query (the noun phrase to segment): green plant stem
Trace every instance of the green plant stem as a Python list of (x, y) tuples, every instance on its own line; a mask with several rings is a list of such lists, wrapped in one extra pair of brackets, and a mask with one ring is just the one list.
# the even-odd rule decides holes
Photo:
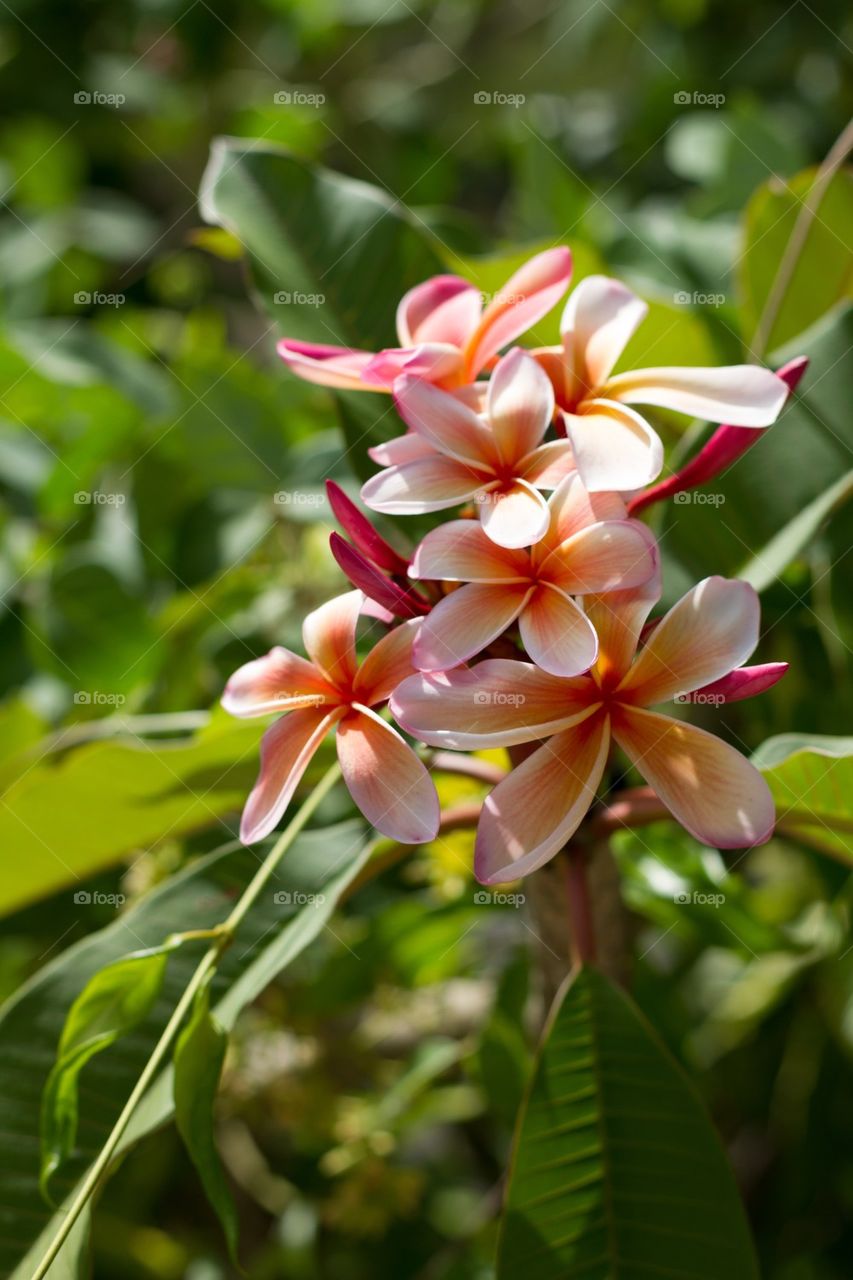
[(853, 149), (853, 120), (841, 133), (824, 159), (802, 203), (753, 337), (751, 354), (757, 359), (763, 357), (770, 340), (775, 323), (819, 208), (830, 182)]
[(56, 1234), (33, 1275), (32, 1280), (43, 1280), (88, 1201), (98, 1189), (134, 1112), (168, 1056), (173, 1041), (198, 992), (217, 965), (220, 957), (231, 941), (240, 925), (275, 871), (279, 862), (325, 797), (340, 778), (340, 766), (334, 763), (299, 809), (272, 848), (227, 918), (216, 932), (216, 939), (205, 953), (183, 993), (103, 1147), (87, 1174)]

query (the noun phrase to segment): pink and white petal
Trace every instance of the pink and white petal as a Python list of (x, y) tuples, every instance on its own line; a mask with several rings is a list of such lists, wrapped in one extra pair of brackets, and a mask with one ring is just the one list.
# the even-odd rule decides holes
[(658, 565), (656, 540), (647, 526), (632, 520), (610, 520), (580, 530), (552, 551), (541, 564), (539, 574), (567, 593), (577, 595), (599, 594), (638, 586), (651, 578)]
[(745, 662), (759, 641), (760, 605), (755, 589), (746, 582), (713, 576), (701, 581), (681, 598), (658, 623), (619, 686), (619, 690), (633, 704), (648, 706), (685, 694), (720, 678)]
[(435, 341), (462, 347), (478, 324), (482, 305), (480, 291), (468, 281), (458, 276), (445, 274), (433, 277), (415, 286), (403, 295), (397, 308), (396, 319), (397, 334), (402, 347), (409, 347), (418, 343)]
[(458, 668), (447, 672), (416, 675), (405, 680), (393, 693), (389, 705), (396, 721), (408, 732), (429, 745), (471, 750), (512, 746), (541, 739), (571, 726), (592, 714), (600, 703), (595, 685), (588, 677), (565, 679), (552, 676), (529, 663), (504, 659), (487, 659), (473, 668)]
[(326, 708), (306, 708), (293, 711), (280, 718), (264, 734), (261, 744), (261, 767), (256, 783), (246, 803), (241, 819), (240, 838), (244, 844), (251, 844), (263, 838), (276, 826), (286, 809), (307, 767), (329, 730), (345, 713), (345, 708), (336, 707), (330, 711)]
[(442, 599), (422, 621), (413, 650), (414, 665), (421, 671), (438, 671), (451, 669), (479, 653), (506, 630), (518, 617), (530, 592), (530, 585), (497, 585), (471, 582)]
[(605, 520), (624, 520), (627, 514), (625, 504), (617, 493), (609, 490), (591, 494), (585, 487), (577, 471), (573, 471), (560, 483), (548, 499), (550, 523), (547, 535), (537, 547), (535, 554), (540, 563), (552, 548), (561, 544), (582, 529)]
[(596, 660), (598, 649), (597, 635), (587, 617), (569, 596), (544, 583), (535, 592), (524, 608), (519, 620), (520, 635), (526, 651), (531, 660), (544, 671), (557, 676), (572, 677), (589, 670)]
[(648, 306), (620, 281), (600, 275), (593, 275), (582, 280), (570, 295), (561, 320), (561, 333), (573, 335), (572, 349), (575, 360), (582, 366), (576, 370), (587, 387), (596, 388), (606, 381), (630, 339), (648, 312)]
[(772, 687), (782, 679), (789, 669), (788, 662), (776, 662), (735, 669), (720, 679), (699, 688), (684, 696), (683, 701), (695, 703), (729, 703), (744, 700), (757, 695)]
[(580, 413), (564, 413), (564, 420), (579, 474), (589, 491), (615, 490), (631, 490), (649, 483), (657, 477), (663, 465), (663, 446), (656, 432), (638, 413), (612, 400), (598, 399), (584, 402)]
[(353, 686), (353, 697), (365, 706), (372, 706), (385, 701), (399, 684), (416, 670), (412, 657), (412, 648), (421, 623), (421, 619), (414, 619), (395, 626), (375, 644), (359, 667)]
[(357, 668), (355, 641), (356, 627), (364, 600), (362, 591), (356, 590), (335, 597), (307, 615), (303, 622), (303, 641), (309, 656), (334, 686), (347, 686), (354, 676)]
[(423, 763), (395, 729), (369, 709), (356, 706), (339, 725), (336, 736), (337, 753), (344, 781), (356, 805), (375, 829), (391, 839), (408, 844), (420, 844), (433, 839), (438, 831), (440, 818), (439, 803), (434, 784)]
[(600, 392), (602, 397), (628, 404), (639, 403), (670, 409), (701, 419), (746, 427), (764, 427), (775, 421), (788, 395), (787, 385), (771, 371), (754, 365), (739, 365), (716, 368), (658, 368), (622, 373), (610, 379)]
[(479, 381), (452, 388), (452, 394), (464, 404), (478, 414), (485, 414), (488, 398), (488, 381)]
[(421, 514), (445, 509), (473, 499), (490, 483), (495, 483), (492, 476), (471, 466), (437, 454), (387, 468), (366, 482), (361, 491), (361, 498), (367, 506), (378, 512), (388, 514)]
[(460, 375), (461, 353), (454, 345), (433, 342), (406, 348), (388, 348), (378, 353), (366, 364), (362, 372), (362, 379), (368, 390), (386, 390), (393, 387), (398, 378), (406, 376), (432, 383), (457, 382)]
[(550, 516), (546, 501), (538, 491), (525, 481), (517, 479), (510, 487), (483, 492), (478, 501), (479, 519), (488, 537), (500, 546), (511, 549), (518, 549), (528, 547), (540, 540), (547, 532)]
[(606, 715), (593, 715), (549, 740), (509, 774), (486, 798), (479, 822), (475, 848), (475, 875), (482, 884), (493, 884), (513, 880), (539, 869), (567, 843), (592, 805), (603, 774), (609, 748), (609, 723)]
[(662, 592), (661, 572), (659, 566), (650, 579), (639, 586), (613, 592), (591, 595), (584, 598), (584, 608), (599, 637), (599, 654), (594, 673), (603, 686), (613, 689), (629, 668), (634, 658), (641, 635), (650, 611), (659, 600)]
[(744, 848), (764, 843), (772, 834), (775, 823), (775, 805), (767, 783), (757, 769), (733, 747), (697, 727), (639, 708), (619, 707), (613, 717), (613, 733), (615, 740), (675, 818), (697, 840), (716, 848)]
[(518, 476), (539, 489), (555, 489), (576, 470), (570, 442), (566, 439), (544, 442), (519, 461), (516, 469)]
[(512, 465), (527, 455), (540, 444), (552, 420), (555, 404), (553, 388), (545, 372), (532, 356), (520, 348), (515, 348), (499, 360), (489, 382), (487, 411), (501, 459), (506, 464)]
[(394, 389), (395, 404), (400, 415), (410, 428), (429, 441), (432, 447), (453, 458), (476, 465), (491, 465), (497, 458), (490, 428), (477, 414), (452, 393), (417, 379), (406, 376), (398, 379)]
[[(303, 342), (291, 339), (282, 339), (277, 346), (278, 353), (293, 373), (311, 383), (340, 389), (369, 390), (362, 377), (363, 372), (374, 358), (374, 353), (341, 347)], [(390, 389), (389, 383), (384, 389)]]
[(500, 547), (488, 537), (478, 521), (470, 520), (457, 520), (448, 522), (429, 532), (415, 550), (409, 574), (414, 578), (449, 581), (474, 582), (515, 582), (528, 580), (530, 573), (530, 561), (527, 552)]
[(336, 700), (336, 692), (313, 663), (281, 647), (275, 647), (266, 655), (243, 665), (229, 678), (220, 703), (229, 714), (242, 718), (261, 716), (302, 706), (317, 706), (328, 700)]
[(515, 272), (485, 309), (478, 328), (469, 343), (466, 353), (466, 365), (469, 373), (473, 378), (498, 351), (530, 328), (558, 303), (568, 285), (571, 274), (572, 260), (569, 248), (557, 247), (536, 255)]
[(436, 451), (430, 442), (416, 432), (410, 431), (403, 435), (369, 448), (367, 452), (373, 461), (383, 467), (399, 465), (422, 458), (435, 456)]

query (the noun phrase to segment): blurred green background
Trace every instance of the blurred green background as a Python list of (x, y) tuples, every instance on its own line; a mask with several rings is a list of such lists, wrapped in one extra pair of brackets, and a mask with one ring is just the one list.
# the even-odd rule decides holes
[[(300, 303), (283, 303), (277, 327), (254, 306), (238, 244), (200, 219), (196, 196), (215, 135), (260, 138), (378, 187), (407, 205), (444, 260), (568, 242), (578, 270), (619, 273), (654, 304), (642, 341), (650, 363), (719, 363), (749, 357), (763, 305), (813, 172), (851, 116), (849, 6), (694, 0), (494, 3), (344, 0), (12, 3), (0, 6), (0, 365), (1, 835), (8, 901), (0, 935), (0, 987), (4, 994), (117, 913), (185, 862), (227, 839), (255, 771), (258, 730), (207, 717), (230, 670), (276, 643), (297, 646), (303, 612), (343, 584), (328, 551), (329, 514), (320, 497), (324, 478), (352, 479), (329, 397), (289, 376), (274, 354), (275, 333), (301, 332)], [(248, 1274), (302, 1280), (488, 1280), (499, 1182), (524, 1063), (518, 1017), (537, 957), (520, 911), (476, 905), (467, 868), (471, 838), (461, 832), (356, 895), (306, 956), (241, 1018), (220, 1098), (219, 1139), (240, 1206)], [(822, 856), (811, 841), (776, 840), (729, 869), (721, 857), (667, 825), (616, 841), (634, 933), (634, 993), (699, 1084), (730, 1150), (770, 1280), (842, 1280), (851, 1273), (853, 953), (846, 950), (849, 835)], [(811, 355), (803, 399), (722, 484), (724, 507), (674, 507), (655, 517), (667, 551), (669, 597), (706, 572), (735, 572), (850, 467), (851, 178), (842, 171), (827, 194), (764, 355)], [(726, 714), (726, 730), (749, 751), (775, 733), (850, 731), (850, 510), (836, 509), (764, 594), (763, 660), (789, 659), (793, 672), (772, 695)], [(148, 1138), (107, 1188), (95, 1224), (93, 1266), (99, 1280), (218, 1280), (228, 1276), (215, 1222), (172, 1131)], [(727, 906), (678, 904), (679, 895), (720, 893)], [(673, 460), (684, 448), (676, 421), (664, 421)], [(139, 716), (120, 743), (107, 719)], [(297, 506), (275, 501), (282, 489), (318, 496)], [(471, 789), (443, 783), (445, 805)], [(367, 282), (396, 296), (397, 280)]]

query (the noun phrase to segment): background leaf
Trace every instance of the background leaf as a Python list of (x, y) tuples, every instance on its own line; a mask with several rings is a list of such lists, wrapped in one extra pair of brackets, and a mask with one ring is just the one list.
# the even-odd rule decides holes
[(753, 763), (763, 771), (777, 803), (777, 830), (849, 863), (853, 860), (853, 738), (846, 738), (794, 733), (779, 735), (768, 740), (752, 756)]

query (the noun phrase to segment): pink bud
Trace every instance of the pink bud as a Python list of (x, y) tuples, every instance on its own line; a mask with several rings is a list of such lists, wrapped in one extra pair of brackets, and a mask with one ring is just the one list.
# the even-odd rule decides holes
[(398, 617), (408, 619), (421, 616), (429, 611), (429, 605), (418, 593), (401, 587), (384, 576), (359, 550), (348, 543), (334, 531), (330, 536), (330, 545), (334, 558), (349, 580), (368, 597)]
[(390, 573), (405, 576), (408, 571), (408, 562), (394, 550), (376, 530), (367, 518), (336, 482), (327, 479), (326, 484), (327, 495), (334, 514), (340, 526), (367, 560)]

